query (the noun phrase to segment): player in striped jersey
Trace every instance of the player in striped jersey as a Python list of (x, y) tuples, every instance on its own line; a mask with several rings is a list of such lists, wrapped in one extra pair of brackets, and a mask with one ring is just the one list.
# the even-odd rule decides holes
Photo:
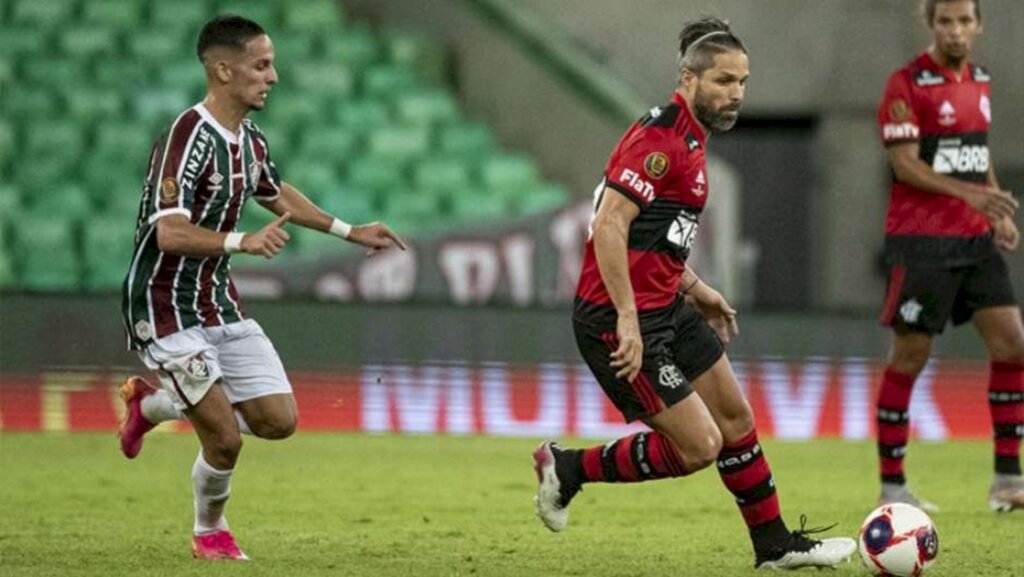
[[(245, 317), (229, 272), (230, 254), (240, 252), (272, 258), (289, 242), (286, 222), (332, 234), (375, 251), (406, 246), (384, 223), (351, 226), (325, 213), (292, 186), (282, 181), (270, 156), (267, 138), (245, 114), (262, 109), (277, 78), (272, 42), (259, 24), (237, 16), (220, 16), (205, 24), (198, 38), (197, 54), (206, 71), (208, 90), (204, 101), (182, 113), (153, 147), (136, 225), (135, 250), (123, 288), (123, 316), (130, 346), (150, 369), (158, 372), (162, 388), (156, 389), (139, 377), (132, 377), (121, 387), (127, 413), (120, 430), (121, 449), (129, 459), (140, 453), (144, 434), (164, 420), (188, 418), (200, 439), (201, 449), (192, 470), (195, 494), (194, 556), (201, 558), (246, 559), (229, 530), (222, 511), (230, 493), (230, 479), (240, 451), (242, 432), (271, 440), (289, 437), (296, 427), (297, 413), (291, 387), (276, 351), (256, 322)], [(279, 217), (254, 233), (235, 231), (249, 197)]]

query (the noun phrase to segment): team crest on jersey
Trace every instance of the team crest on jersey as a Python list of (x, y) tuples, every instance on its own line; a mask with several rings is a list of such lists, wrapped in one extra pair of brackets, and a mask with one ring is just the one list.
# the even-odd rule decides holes
[(172, 177), (166, 177), (161, 184), (161, 198), (163, 202), (169, 203), (177, 201), (180, 194), (180, 188), (176, 179)]
[(152, 329), (150, 323), (144, 320), (139, 320), (135, 325), (135, 330), (137, 337), (141, 340), (146, 341), (152, 338)]
[(646, 157), (644, 163), (644, 171), (652, 179), (657, 180), (665, 176), (669, 168), (669, 159), (663, 152), (653, 152)]
[(682, 385), (687, 381), (679, 370), (674, 364), (667, 364), (659, 367), (659, 384), (670, 389), (674, 389)]
[(889, 110), (891, 120), (898, 122), (906, 121), (909, 117), (909, 107), (906, 101), (901, 99), (895, 99), (890, 103)]
[(982, 114), (985, 118), (987, 123), (991, 123), (991, 104), (989, 99), (987, 95), (982, 95), (979, 102), (979, 107)]
[(207, 364), (201, 353), (199, 353), (192, 357), (188, 362), (186, 368), (186, 373), (194, 379), (200, 380), (209, 377), (209, 369)]

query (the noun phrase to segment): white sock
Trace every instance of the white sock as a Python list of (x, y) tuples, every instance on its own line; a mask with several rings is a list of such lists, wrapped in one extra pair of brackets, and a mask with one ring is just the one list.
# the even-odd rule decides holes
[(165, 390), (161, 389), (152, 394), (147, 396), (142, 399), (140, 404), (141, 412), (144, 418), (151, 423), (156, 424), (170, 420), (184, 420), (183, 412), (175, 406), (169, 394)]
[(231, 492), (230, 481), (233, 470), (219, 470), (214, 468), (205, 461), (201, 448), (192, 470), (195, 498), (195, 516), (194, 533), (198, 535), (220, 530), (226, 530), (228, 526), (223, 514), (225, 506)]
[(253, 433), (248, 424), (245, 420), (242, 414), (237, 409), (234, 412), (237, 423), (239, 427), (240, 432), (243, 434), (252, 436)]

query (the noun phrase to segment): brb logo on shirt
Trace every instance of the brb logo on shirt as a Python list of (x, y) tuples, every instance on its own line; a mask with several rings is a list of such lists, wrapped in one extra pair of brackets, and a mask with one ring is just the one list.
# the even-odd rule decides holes
[(940, 140), (933, 162), (933, 170), (939, 174), (967, 173), (972, 172), (987, 173), (989, 166), (989, 151), (986, 145), (964, 145), (959, 138)]

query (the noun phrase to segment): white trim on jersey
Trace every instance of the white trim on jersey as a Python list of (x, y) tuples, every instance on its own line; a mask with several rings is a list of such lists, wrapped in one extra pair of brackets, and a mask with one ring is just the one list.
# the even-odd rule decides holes
[[(204, 105), (200, 102), (193, 107), (205, 121), (212, 125), (225, 140), (232, 144), (238, 144), (239, 140), (239, 135), (232, 132), (217, 121)], [(241, 131), (241, 124), (240, 126), (240, 133)]]
[(192, 214), (190, 210), (179, 207), (177, 208), (173, 208), (161, 210), (151, 215), (147, 221), (150, 226), (160, 219), (175, 214), (181, 214), (191, 219)]

